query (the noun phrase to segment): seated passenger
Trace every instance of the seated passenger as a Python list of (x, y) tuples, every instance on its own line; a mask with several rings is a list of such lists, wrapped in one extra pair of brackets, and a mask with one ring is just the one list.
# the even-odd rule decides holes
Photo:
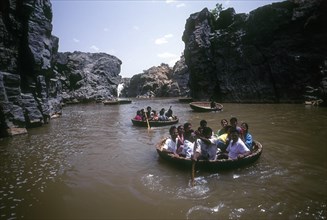
[(193, 160), (201, 159), (208, 160), (216, 160), (217, 156), (217, 147), (218, 139), (214, 138), (212, 135), (212, 129), (209, 127), (205, 127), (203, 130), (203, 131), (202, 135), (197, 136), (198, 138), (195, 144), (196, 144)]
[(134, 120), (142, 121), (142, 115), (140, 110), (137, 110), (136, 117), (135, 115)]
[(184, 140), (183, 149), (181, 151), (180, 155), (186, 158), (188, 158), (188, 159), (192, 157), (194, 148), (195, 140), (195, 136), (194, 136), (190, 133), (188, 134), (190, 135), (184, 136)]
[(239, 136), (239, 133), (237, 129), (233, 128), (230, 130), (230, 134), (231, 140), (226, 150), (228, 153), (228, 158), (234, 160), (243, 158), (251, 154), (251, 152), (246, 146)]
[(156, 111), (154, 109), (151, 114), (153, 113), (154, 114), (150, 116), (152, 116), (152, 120), (157, 121), (159, 120), (159, 117)]
[(144, 113), (147, 114), (144, 116), (146, 116), (148, 120), (152, 120), (151, 113), (152, 113), (152, 109), (149, 105), (146, 110), (148, 110)]
[(218, 141), (217, 146), (222, 152), (225, 152), (230, 140), (229, 133), (229, 132), (232, 127), (230, 125), (226, 125), (228, 126), (225, 126), (221, 135), (217, 137)]
[(242, 131), (241, 127), (238, 126), (238, 121), (236, 117), (232, 117), (231, 119), (230, 117), (230, 124), (233, 128), (237, 129), (240, 135), (242, 136)]
[(194, 132), (192, 128), (192, 124), (188, 122), (186, 122), (186, 124), (185, 122), (183, 126), (184, 128), (184, 135), (185, 137), (191, 135), (195, 136)]
[(141, 109), (140, 111), (142, 118), (143, 121), (146, 121), (146, 117), (144, 109)]
[(198, 134), (202, 134), (203, 132), (204, 127), (207, 127), (207, 121), (203, 119), (203, 120), (200, 121), (200, 125), (197, 130), (196, 133)]
[(252, 150), (253, 145), (253, 141), (252, 136), (248, 131), (248, 124), (245, 122), (244, 121), (241, 125), (242, 131), (243, 129), (242, 135), (242, 139), (245, 144), (249, 149), (250, 150)]
[(171, 126), (169, 130), (170, 136), (171, 137), (167, 138), (165, 142), (163, 147), (163, 151), (170, 152), (168, 153), (172, 153), (177, 156), (179, 155), (176, 153), (177, 147), (177, 140), (178, 132), (176, 126)]
[(171, 108), (173, 106), (169, 106), (171, 107), (166, 111), (168, 112), (165, 112), (165, 116), (166, 116), (168, 120), (173, 120), (174, 119), (173, 114), (173, 112)]
[(217, 131), (216, 135), (219, 136), (225, 133), (225, 129), (224, 129), (226, 125), (227, 127), (228, 123), (227, 119), (222, 119), (221, 122), (221, 128)]
[(159, 113), (159, 120), (162, 121), (167, 121), (168, 119), (165, 114), (165, 110), (166, 109), (162, 108)]
[(216, 102), (212, 100), (210, 104), (210, 108), (215, 109), (216, 107)]

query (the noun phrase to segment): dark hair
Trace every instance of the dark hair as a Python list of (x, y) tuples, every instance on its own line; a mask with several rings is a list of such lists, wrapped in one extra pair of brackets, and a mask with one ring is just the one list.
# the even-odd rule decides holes
[(207, 121), (203, 119), (203, 120), (200, 121), (200, 126), (205, 126), (207, 123)]
[(248, 124), (245, 122), (244, 122), (240, 125), (245, 125), (245, 126), (248, 131), (249, 127)]
[(186, 124), (185, 122), (183, 126), (184, 128), (185, 131), (191, 124), (192, 123), (186, 122)]
[(226, 121), (228, 123), (227, 119), (222, 119), (221, 121), (221, 125), (223, 121)]
[(172, 117), (173, 112), (170, 108), (166, 113), (165, 115), (168, 117)]
[(230, 117), (230, 122), (235, 121), (237, 122), (237, 118), (236, 117), (232, 117), (231, 119)]
[(169, 132), (171, 135), (173, 131), (175, 128), (176, 130), (176, 125), (175, 127), (174, 125), (170, 127)]

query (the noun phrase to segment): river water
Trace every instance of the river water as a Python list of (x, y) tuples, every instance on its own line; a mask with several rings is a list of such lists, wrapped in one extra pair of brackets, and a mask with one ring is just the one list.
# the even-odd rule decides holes
[[(30, 129), (28, 134), (14, 137), (0, 139), (0, 219), (146, 219), (326, 219), (327, 215), (327, 113), (327, 108), (309, 107), (298, 104), (225, 104), (223, 112), (197, 113), (192, 111), (187, 103), (179, 103), (177, 99), (162, 99), (144, 100), (134, 99), (131, 104), (111, 106), (100, 104), (78, 104), (64, 107), (62, 117), (51, 121), (42, 127)], [(250, 166), (232, 170), (214, 173), (197, 169), (194, 188), (190, 184), (191, 169), (181, 169), (166, 162), (159, 158), (155, 150), (155, 145), (164, 137), (169, 135), (167, 127), (149, 129), (132, 126), (131, 119), (139, 108), (145, 108), (150, 105), (157, 110), (171, 106), (174, 112), (180, 119), (180, 123), (191, 122), (194, 129), (198, 127), (201, 119), (206, 119), (211, 128), (218, 131), (221, 118), (237, 117), (239, 122), (246, 121), (255, 140), (262, 143), (264, 150), (259, 160)]]

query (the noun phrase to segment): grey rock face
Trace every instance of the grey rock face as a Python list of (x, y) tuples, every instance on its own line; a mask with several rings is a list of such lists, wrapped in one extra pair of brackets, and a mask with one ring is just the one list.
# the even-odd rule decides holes
[(93, 101), (98, 98), (106, 99), (118, 96), (117, 95), (117, 85), (121, 82), (120, 69), (122, 62), (114, 56), (103, 53), (92, 53), (76, 52), (72, 52), (58, 53), (57, 59), (55, 65), (55, 69), (59, 76), (63, 89), (63, 98), (64, 102), (69, 102), (73, 100), (84, 101), (84, 102)]
[(134, 75), (130, 80), (128, 87), (128, 93), (127, 91), (129, 97), (140, 97), (144, 98), (157, 97), (174, 97), (183, 96), (188, 93), (188, 85), (187, 87), (188, 79), (188, 74), (187, 67), (182, 59), (176, 63), (173, 69), (166, 64), (162, 64), (156, 67), (152, 67), (140, 74)]
[(26, 133), (26, 128), (40, 126), (48, 122), (52, 115), (61, 114), (63, 103), (71, 100), (84, 101), (90, 101), (100, 96), (105, 98), (117, 95), (117, 86), (122, 78), (119, 76), (121, 61), (115, 57), (101, 53), (94, 54), (77, 52), (71, 53), (57, 53), (59, 39), (51, 34), (52, 30), (52, 12), (50, 0), (37, 1), (31, 0), (2, 0), (0, 4), (0, 98), (0, 136), (12, 135)]
[(185, 58), (186, 57), (182, 56), (179, 61), (177, 61), (173, 68), (172, 80), (176, 85), (177, 83), (176, 87), (180, 91), (176, 91), (175, 94), (177, 94), (182, 97), (190, 96), (189, 81), (189, 72), (188, 67), (185, 63)]
[(229, 102), (303, 102), (306, 85), (320, 89), (320, 97), (324, 97), (326, 104), (326, 77), (327, 47), (326, 16), (327, 12), (326, 1), (314, 0), (312, 1), (287, 1), (261, 7), (247, 14), (236, 14), (233, 9), (226, 9), (220, 13), (220, 17), (216, 20), (208, 10), (204, 9), (200, 12), (191, 15), (187, 21), (183, 37), (185, 44), (185, 61), (189, 69), (191, 94), (193, 98), (202, 99), (213, 98), (218, 101)]
[[(61, 109), (60, 102), (48, 103), (52, 99), (57, 99), (57, 96), (49, 96), (47, 84), (52, 76), (52, 70), (53, 56), (56, 52), (58, 47), (58, 38), (51, 35), (52, 29), (51, 21), (52, 17), (51, 4), (49, 0), (40, 1), (26, 0), (6, 0), (1, 1), (0, 14), (0, 89), (1, 93), (0, 106), (1, 136), (24, 133), (25, 127), (39, 126), (45, 123), (45, 118), (48, 118), (51, 113), (51, 109)], [(59, 106), (51, 106), (52, 104)]]

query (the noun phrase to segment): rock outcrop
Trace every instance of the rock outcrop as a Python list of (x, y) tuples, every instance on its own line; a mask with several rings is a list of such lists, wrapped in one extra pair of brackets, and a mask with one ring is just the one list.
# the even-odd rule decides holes
[(185, 62), (185, 57), (183, 56), (181, 56), (180, 60), (176, 62), (173, 68), (172, 81), (176, 83), (177, 83), (179, 89), (178, 94), (178, 96), (183, 97), (185, 97), (190, 96), (189, 81), (189, 72), (188, 67)]
[(125, 94), (129, 97), (149, 98), (154, 97), (171, 97), (186, 96), (188, 93), (188, 69), (184, 62), (184, 58), (181, 56), (181, 60), (176, 63), (173, 68), (166, 64), (162, 64), (156, 67), (152, 67), (142, 73), (134, 75), (129, 82), (125, 87)]
[(275, 103), (286, 102), (303, 102), (305, 91), (307, 86), (318, 88), (320, 92), (320, 97), (324, 99), (326, 104), (327, 84), (327, 34), (326, 30), (327, 24), (327, 1), (315, 0), (295, 0), (276, 3), (261, 7), (247, 14), (238, 14), (231, 8), (222, 11), (217, 19), (205, 8), (201, 12), (193, 14), (188, 18), (183, 35), (185, 60), (190, 72), (190, 81), (191, 97), (198, 99), (206, 99), (213, 98), (218, 101), (225, 102), (271, 102)]
[(46, 122), (52, 112), (59, 110), (61, 107), (57, 101), (52, 100), (61, 98), (49, 95), (47, 88), (55, 90), (56, 82), (50, 82), (50, 78), (52, 71), (53, 56), (56, 52), (58, 48), (58, 38), (51, 35), (52, 29), (52, 13), (50, 0), (39, 1), (29, 0), (2, 0), (0, 4), (0, 82), (0, 136), (19, 134), (26, 132), (26, 127), (38, 126)]
[(122, 62), (117, 57), (103, 53), (92, 53), (76, 52), (72, 52), (58, 53), (54, 69), (58, 78), (59, 78), (62, 84), (62, 95), (64, 103), (85, 102), (89, 102), (98, 99), (110, 99), (117, 96), (117, 87), (121, 80), (121, 76), (119, 75)]
[(61, 115), (62, 105), (66, 102), (90, 101), (99, 98), (109, 98), (117, 95), (117, 86), (120, 82), (121, 76), (119, 77), (121, 61), (115, 57), (104, 53), (97, 53), (93, 54), (80, 52), (66, 53), (57, 53), (59, 39), (51, 34), (52, 30), (52, 12), (50, 0), (37, 1), (33, 0), (0, 0), (0, 7), (0, 128), (0, 137), (26, 133), (26, 128), (41, 126), (49, 121), (52, 115)]

